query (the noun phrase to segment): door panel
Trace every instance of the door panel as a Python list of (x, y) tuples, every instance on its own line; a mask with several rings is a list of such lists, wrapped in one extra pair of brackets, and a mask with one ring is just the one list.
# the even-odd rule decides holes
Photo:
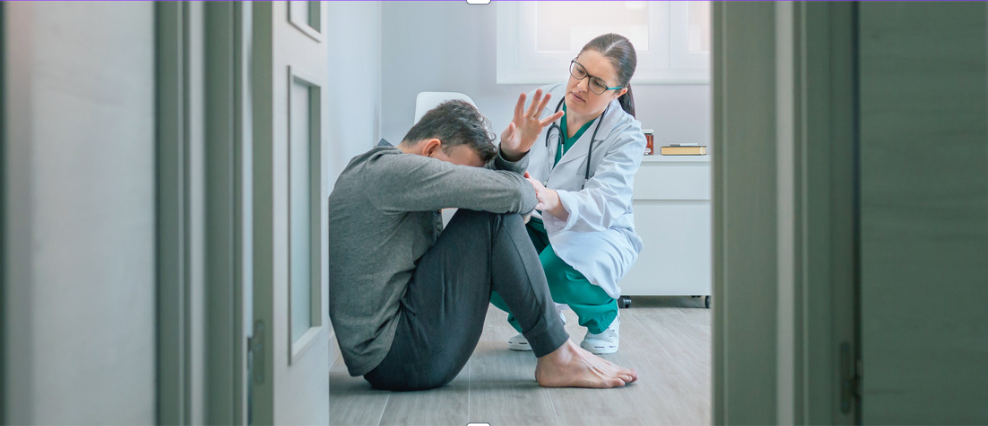
[(319, 170), (321, 99), (321, 88), (312, 81), (319, 81), (312, 77), (306, 77), (293, 70), (290, 74), (289, 111), (290, 134), (289, 139), (290, 221), (290, 255), (291, 268), (289, 282), (291, 297), (291, 325), (290, 340), (292, 359), (296, 357), (319, 331), (322, 323), (321, 289), (319, 271), (320, 258), (315, 256), (319, 251), (317, 244), (320, 240), (319, 236), (311, 233), (319, 228)]
[(861, 260), (860, 293), (861, 304), (862, 416), (863, 424), (959, 424), (988, 422), (988, 333), (988, 260), (988, 67), (986, 63), (986, 3), (859, 3)]
[(310, 131), (310, 116), (309, 105), (310, 93), (309, 86), (293, 78), (291, 83), (290, 98), (290, 142), (289, 150), (291, 230), (290, 238), (291, 242), (290, 252), (291, 266), (290, 276), (291, 296), (291, 342), (297, 341), (312, 326), (311, 286), (307, 285), (312, 277), (310, 271), (311, 241), (309, 220), (311, 204), (309, 194), (310, 181), (308, 161), (311, 155), (309, 147)]
[(285, 2), (253, 3), (253, 166), (254, 316), (255, 330), (264, 330), (253, 337), (253, 421), (258, 424), (328, 424), (329, 372), (330, 362), (328, 304), (324, 299), (328, 283), (325, 257), (327, 189), (324, 157), (326, 136), (323, 125), (328, 51), (323, 42), (321, 23), (326, 21), (324, 5), (318, 2), (305, 3), (303, 8)]

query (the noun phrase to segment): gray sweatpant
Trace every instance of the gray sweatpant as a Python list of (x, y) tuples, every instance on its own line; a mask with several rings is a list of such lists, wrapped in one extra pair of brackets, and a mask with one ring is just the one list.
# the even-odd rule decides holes
[(517, 319), (536, 356), (543, 356), (560, 347), (568, 338), (550, 295), (541, 264), (519, 214), (497, 214), (459, 209), (434, 245), (421, 259), (401, 301), (400, 316), (394, 341), (386, 357), (375, 369), (364, 375), (374, 388), (399, 391), (429, 389), (445, 385), (459, 373), (473, 352), (481, 336), (492, 289), (500, 294)]

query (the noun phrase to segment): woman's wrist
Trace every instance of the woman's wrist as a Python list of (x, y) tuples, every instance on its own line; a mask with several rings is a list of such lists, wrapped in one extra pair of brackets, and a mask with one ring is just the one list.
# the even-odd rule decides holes
[(544, 211), (559, 219), (564, 221), (568, 219), (569, 213), (565, 208), (565, 207), (562, 203), (557, 190), (547, 189), (547, 200), (548, 202)]
[(521, 160), (528, 152), (521, 152), (500, 146), (500, 154), (502, 158), (510, 162), (516, 162)]

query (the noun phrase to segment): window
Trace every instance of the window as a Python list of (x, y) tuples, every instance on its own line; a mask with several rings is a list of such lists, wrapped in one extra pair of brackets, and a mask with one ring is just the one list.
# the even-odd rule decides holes
[(567, 2), (539, 1), (535, 2), (498, 2), (497, 41), (497, 83), (502, 84), (541, 84), (559, 82), (567, 78), (567, 66), (586, 42), (599, 35), (611, 32), (625, 35), (635, 47), (638, 57), (638, 66), (632, 82), (638, 84), (708, 84), (710, 80), (711, 16), (710, 1), (683, 2), (609, 1), (585, 2)]

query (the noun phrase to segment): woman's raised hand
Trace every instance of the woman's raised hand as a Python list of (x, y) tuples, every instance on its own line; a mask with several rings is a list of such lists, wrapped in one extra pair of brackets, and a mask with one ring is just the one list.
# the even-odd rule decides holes
[(525, 108), (526, 95), (522, 93), (517, 101), (512, 122), (508, 126), (501, 134), (501, 149), (507, 160), (516, 161), (520, 159), (529, 151), (543, 129), (562, 116), (563, 112), (559, 111), (552, 115), (540, 120), (539, 116), (552, 96), (546, 92), (544, 98), (542, 90), (538, 88), (527, 110)]

